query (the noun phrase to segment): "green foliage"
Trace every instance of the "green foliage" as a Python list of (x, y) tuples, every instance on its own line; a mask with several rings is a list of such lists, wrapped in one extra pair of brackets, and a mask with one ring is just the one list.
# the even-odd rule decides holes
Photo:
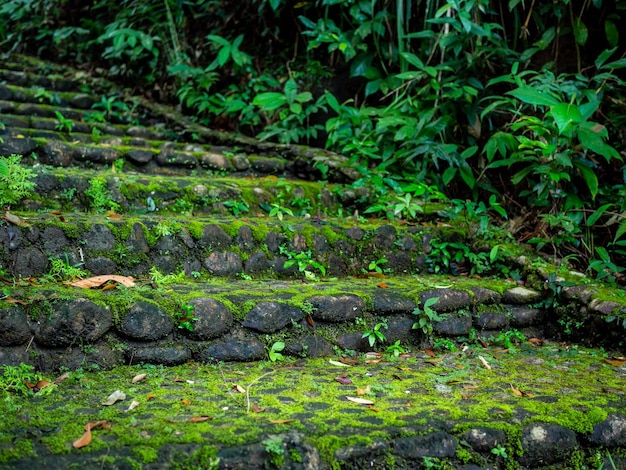
[(31, 181), (34, 175), (31, 169), (20, 166), (22, 156), (13, 154), (7, 157), (0, 157), (0, 206), (7, 207), (20, 201), (31, 194), (36, 184)]
[(181, 307), (181, 311), (175, 313), (175, 319), (178, 325), (178, 328), (185, 329), (191, 332), (195, 331), (193, 323), (198, 320), (198, 319), (194, 312), (194, 306), (189, 304), (183, 304)]
[(96, 177), (89, 180), (90, 187), (85, 190), (85, 194), (90, 198), (90, 205), (93, 210), (99, 213), (103, 213), (108, 210), (117, 211), (121, 208), (118, 204), (111, 199), (111, 195), (108, 189), (108, 185), (107, 180), (103, 177)]
[(54, 279), (71, 281), (82, 278), (87, 277), (89, 273), (79, 268), (84, 263), (79, 263), (74, 265), (70, 264), (67, 254), (64, 258), (50, 258), (51, 263), (48, 275)]
[(55, 114), (57, 118), (57, 123), (54, 128), (60, 131), (67, 132), (68, 134), (72, 132), (73, 126), (74, 124), (72, 120), (64, 117), (59, 111), (55, 111)]
[(382, 343), (386, 342), (386, 338), (384, 334), (381, 330), (381, 328), (387, 329), (388, 327), (386, 322), (379, 322), (374, 327), (363, 332), (362, 338), (367, 338), (369, 343), (370, 347), (373, 347), (376, 342)]
[(283, 447), (283, 440), (281, 436), (276, 436), (263, 440), (262, 442), (265, 447), (265, 451), (269, 454), (270, 458), (270, 462), (277, 468), (282, 467), (284, 460), (284, 455), (285, 451)]
[(388, 346), (385, 350), (386, 353), (391, 354), (395, 357), (399, 357), (402, 354), (404, 354), (408, 352), (401, 344), (401, 340), (397, 340), (392, 344)]
[(185, 273), (181, 271), (182, 272), (177, 273), (163, 274), (156, 266), (152, 266), (149, 273), (150, 281), (155, 285), (160, 288), (173, 283), (181, 283), (185, 281)]
[(326, 268), (318, 262), (312, 258), (311, 250), (302, 251), (298, 253), (289, 250), (282, 245), (280, 248), (280, 253), (287, 256), (287, 259), (284, 264), (284, 268), (287, 269), (293, 266), (297, 266), (299, 272), (303, 274), (307, 280), (318, 280), (317, 274), (310, 270), (311, 267), (319, 270), (324, 277), (326, 274)]
[(424, 303), (422, 308), (416, 307), (412, 313), (418, 316), (418, 321), (413, 324), (412, 329), (421, 329), (424, 334), (430, 337), (433, 331), (433, 322), (437, 322), (443, 319), (432, 307), (438, 302), (439, 298), (437, 296), (426, 300)]
[(249, 205), (242, 197), (237, 200), (225, 201), (224, 206), (228, 208), (234, 216), (238, 216), (249, 212)]
[(272, 347), (267, 348), (270, 361), (275, 362), (284, 360), (284, 355), (279, 351), (283, 351), (285, 347), (285, 343), (281, 341), (276, 341), (270, 346)]

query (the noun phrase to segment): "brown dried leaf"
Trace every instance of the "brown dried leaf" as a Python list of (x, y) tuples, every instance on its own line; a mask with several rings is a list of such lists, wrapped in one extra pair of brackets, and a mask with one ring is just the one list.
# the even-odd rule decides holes
[(178, 377), (175, 377), (174, 380), (174, 382), (180, 382), (184, 383), (185, 381), (186, 380)]
[(4, 216), (3, 219), (8, 222), (21, 227), (28, 227), (33, 225), (28, 223), (27, 223), (22, 220), (19, 216), (12, 214), (8, 211), (6, 211)]
[(214, 419), (214, 417), (210, 416), (198, 416), (196, 417), (191, 417), (189, 420), (189, 422), (194, 423), (201, 422)]
[(78, 439), (73, 442), (72, 445), (75, 448), (79, 448), (87, 446), (91, 442), (92, 438), (91, 434), (91, 430), (100, 427), (104, 429), (109, 429), (110, 427), (105, 419), (100, 421), (90, 422), (86, 423), (85, 428), (85, 433)]
[(380, 282), (376, 285), (380, 288), (384, 289), (388, 288), (388, 285), (386, 283)]
[(147, 376), (146, 372), (135, 376), (133, 378), (131, 381), (131, 384), (134, 384), (145, 379)]
[(334, 378), (334, 380), (344, 385), (348, 385), (352, 384), (352, 380), (344, 374)]
[(424, 353), (431, 357), (436, 357), (436, 353), (431, 349), (424, 350)]
[(364, 362), (369, 365), (376, 364), (382, 361), (382, 359), (371, 359), (369, 360), (365, 360)]
[(186, 406), (191, 405), (192, 402), (189, 400), (183, 398), (182, 400), (181, 398), (181, 403)]
[(14, 304), (25, 305), (29, 305), (29, 303), (28, 302), (17, 299), (10, 297), (3, 299), (5, 302)]
[(151, 393), (146, 396), (146, 400), (148, 401), (156, 398), (156, 395), (155, 395)]
[(266, 408), (264, 406), (263, 408), (259, 407), (257, 403), (254, 403), (252, 407), (252, 411), (255, 413), (259, 413), (265, 411)]
[(544, 341), (538, 338), (529, 338), (527, 341), (532, 344), (536, 346), (542, 346)]
[(58, 384), (69, 378), (69, 373), (65, 372), (54, 381), (55, 384)]
[(107, 213), (107, 218), (111, 219), (112, 220), (123, 220), (123, 217), (113, 211), (109, 210)]
[(357, 396), (362, 396), (368, 394), (370, 391), (370, 385), (367, 385), (364, 389), (362, 388), (357, 388), (356, 391)]
[(523, 392), (516, 388), (511, 384), (510, 383), (510, 387), (514, 395), (519, 396), (521, 396), (520, 397), (524, 395)]
[(483, 356), (479, 355), (478, 358), (481, 362), (484, 367), (488, 370), (491, 370), (491, 366), (490, 365)]
[(606, 358), (603, 361), (615, 367), (620, 367), (626, 364), (626, 358), (622, 357), (615, 357), (610, 359)]
[(101, 275), (73, 282), (67, 284), (76, 287), (84, 288), (88, 289), (101, 286), (107, 282), (110, 281), (116, 282), (123, 285), (127, 287), (131, 287), (135, 286), (134, 280), (135, 279), (129, 276), (113, 275)]
[(241, 386), (237, 384), (233, 384), (232, 388), (237, 392), (240, 393), (245, 393), (245, 389)]
[(438, 358), (429, 359), (425, 359), (424, 362), (432, 364), (435, 364), (441, 362), (447, 356), (445, 353), (444, 355)]
[(274, 424), (284, 424), (289, 423), (295, 421), (295, 419), (271, 419), (268, 421)]

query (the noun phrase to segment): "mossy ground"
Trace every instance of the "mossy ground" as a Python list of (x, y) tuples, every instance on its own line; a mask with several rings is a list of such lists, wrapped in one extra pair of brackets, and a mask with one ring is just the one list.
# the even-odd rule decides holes
[[(147, 365), (121, 367), (108, 371), (72, 371), (66, 380), (29, 396), (21, 396), (4, 390), (0, 408), (3, 418), (0, 430), (0, 461), (7, 463), (17, 459), (64, 453), (83, 454), (105, 450), (111, 458), (124, 449), (131, 449), (138, 465), (159, 459), (159, 449), (168, 444), (209, 443), (219, 448), (259, 442), (270, 436), (296, 430), (306, 435), (308, 442), (319, 449), (325, 461), (332, 466), (336, 449), (349, 445), (370, 443), (444, 428), (457, 435), (475, 426), (501, 427), (509, 436), (506, 448), (512, 462), (519, 454), (520, 426), (531, 421), (553, 422), (569, 428), (582, 435), (588, 433), (612, 411), (622, 411), (626, 405), (626, 367), (616, 367), (604, 362), (604, 352), (549, 343), (541, 347), (524, 344), (508, 351), (472, 346), (462, 352), (449, 352), (436, 358), (417, 351), (406, 358), (384, 357), (379, 363), (360, 356), (358, 365), (342, 367), (329, 363), (327, 359), (241, 364), (191, 364), (169, 368)], [(82, 435), (87, 421), (104, 420), (111, 424), (110, 429), (93, 431), (93, 442), (83, 449), (73, 449), (71, 443)], [(462, 459), (481, 465), (497, 457), (480, 455), (462, 448)], [(114, 390), (124, 391), (126, 399), (111, 406), (101, 405)], [(375, 403), (370, 406), (355, 404), (345, 397), (358, 395)], [(576, 454), (577, 464), (569, 468), (580, 468), (587, 456)], [(345, 386), (335, 380), (341, 375), (353, 382)], [(145, 379), (133, 384), (133, 376), (146, 373)], [(491, 369), (484, 368), (479, 355), (490, 364)], [(128, 412), (133, 400), (140, 404)], [(197, 417), (209, 417), (205, 421), (193, 422)]]

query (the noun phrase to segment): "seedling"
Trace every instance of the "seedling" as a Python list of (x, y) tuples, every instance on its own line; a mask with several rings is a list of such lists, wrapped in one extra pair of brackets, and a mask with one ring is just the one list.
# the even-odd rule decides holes
[(398, 357), (401, 355), (399, 354), (404, 354), (408, 351), (400, 344), (400, 340), (397, 340), (394, 344), (390, 345), (386, 348), (386, 352), (390, 354), (393, 354), (394, 357)]
[(270, 361), (274, 362), (278, 361), (282, 361), (284, 358), (283, 354), (280, 353), (280, 351), (283, 351), (285, 347), (285, 343), (281, 341), (275, 341), (272, 345), (268, 350), (268, 354)]
[(418, 307), (416, 307), (412, 313), (419, 316), (418, 321), (413, 324), (412, 329), (421, 329), (423, 333), (429, 336), (433, 333), (433, 327), (432, 323), (435, 321), (441, 321), (442, 319), (432, 307), (439, 299), (437, 296), (426, 300), (423, 306), (423, 310)]
[(185, 329), (191, 332), (195, 331), (194, 330), (193, 322), (197, 321), (198, 319), (194, 312), (194, 306), (189, 304), (185, 304), (181, 306), (182, 311), (176, 314), (176, 319), (178, 322), (178, 328)]
[(72, 120), (64, 117), (59, 111), (55, 111), (55, 114), (57, 118), (57, 124), (55, 125), (55, 129), (60, 131), (63, 132), (71, 133), (73, 128), (73, 124), (74, 124)]
[(380, 322), (375, 325), (373, 329), (367, 330), (363, 333), (362, 338), (367, 338), (369, 343), (370, 347), (373, 347), (376, 342), (384, 343), (386, 340), (384, 333), (379, 329), (383, 328), (387, 329), (388, 327), (386, 322)]
[(382, 270), (381, 265), (387, 263), (388, 261), (385, 257), (374, 261), (371, 261), (368, 266), (368, 270), (371, 272), (375, 272), (381, 274), (383, 273), (383, 268)]

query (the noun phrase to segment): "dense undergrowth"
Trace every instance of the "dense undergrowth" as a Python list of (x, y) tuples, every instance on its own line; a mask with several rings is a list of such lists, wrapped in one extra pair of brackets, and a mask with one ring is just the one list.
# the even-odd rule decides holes
[[(457, 214), (481, 220), (496, 216), (519, 241), (535, 243), (538, 248), (611, 281), (620, 281), (626, 266), (626, 173), (623, 161), (626, 124), (624, 77), (626, 37), (618, 31), (626, 16), (626, 1), (582, 0), (549, 1), (429, 0), (408, 1), (322, 0), (299, 2), (284, 0), (129, 0), (119, 1), (7, 0), (0, 5), (0, 46), (3, 53), (26, 52), (100, 72), (147, 96), (174, 103), (203, 124), (282, 142), (321, 145), (346, 155), (362, 176), (354, 186), (368, 186), (378, 199), (365, 212), (392, 218), (418, 218), (423, 199), (450, 199)], [(102, 110), (112, 115), (125, 106), (125, 96), (110, 96), (101, 103)], [(324, 179), (329, 169), (319, 164), (317, 178)]]

